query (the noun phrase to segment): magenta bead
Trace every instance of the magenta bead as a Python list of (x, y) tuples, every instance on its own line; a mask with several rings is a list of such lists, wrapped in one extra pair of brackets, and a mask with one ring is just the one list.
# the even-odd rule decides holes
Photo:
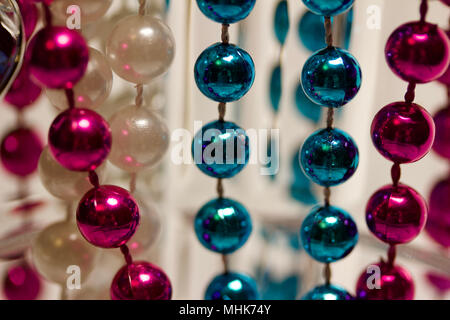
[(424, 23), (416, 21), (404, 24), (396, 29), (390, 36), (386, 44), (385, 53), (388, 64), (394, 73), (405, 81), (419, 83), (426, 83), (434, 80), (442, 76), (449, 66), (450, 60), (450, 42), (444, 31), (443, 31), (436, 25), (425, 22)]
[(30, 70), (27, 62), (24, 62), (20, 71), (9, 90), (5, 97), (5, 101), (9, 104), (21, 110), (33, 104), (40, 96), (42, 91), (41, 87), (37, 86), (30, 78)]
[(172, 295), (172, 289), (170, 281), (166, 274), (159, 268), (147, 262), (135, 262), (128, 266), (126, 265), (119, 270), (112, 281), (110, 292), (112, 300), (170, 300)]
[(72, 88), (83, 76), (87, 68), (89, 57), (88, 47), (84, 39), (79, 32), (64, 27), (50, 26), (39, 31), (32, 39), (29, 46), (30, 54), (30, 68), (33, 79), (40, 85), (55, 89)]
[(417, 104), (402, 102), (395, 102), (381, 109), (376, 115), (372, 123), (371, 130), (372, 141), (377, 149), (383, 156), (392, 161), (398, 163), (409, 163), (417, 161), (425, 156), (431, 150), (435, 135), (435, 126), (431, 115), (423, 108)]
[(37, 168), (40, 155), (42, 151), (43, 147), (41, 140), (37, 134), (33, 130), (25, 128), (19, 128), (8, 133), (3, 139), (1, 145), (1, 161), (6, 170), (11, 173), (20, 177), (25, 177), (35, 172)]
[(436, 128), (436, 133), (435, 140), (433, 146), (433, 150), (439, 155), (447, 159), (450, 159), (450, 107), (448, 107), (438, 111), (434, 116), (434, 120)]
[[(450, 66), (441, 77), (437, 79), (440, 82), (448, 86), (450, 86)], [(449, 38), (450, 40), (450, 31), (448, 31), (446, 32), (447, 38)]]
[(441, 0), (441, 2), (449, 6), (450, 6), (450, 0)]
[(138, 226), (140, 218), (138, 205), (129, 192), (126, 190), (116, 186), (107, 185), (92, 189), (85, 194), (79, 203), (76, 216), (79, 229), (81, 233), (87, 241), (96, 246), (104, 248), (116, 248), (126, 243), (134, 234)]
[(73, 108), (62, 112), (53, 122), (49, 130), (48, 139), (50, 150), (56, 160), (64, 167), (73, 171), (88, 171), (93, 170), (99, 166), (107, 157), (111, 149), (111, 133), (108, 123), (97, 113), (91, 110), (85, 109)]
[[(357, 299), (370, 300), (413, 300), (415, 288), (414, 283), (411, 276), (407, 270), (399, 266), (392, 266), (385, 262), (381, 262), (376, 264), (372, 264), (371, 266), (377, 266), (380, 268), (381, 274), (379, 281), (373, 280), (374, 271), (368, 272), (368, 268), (366, 268), (357, 281), (356, 292)], [(369, 288), (367, 284), (374, 285), (378, 285), (379, 289), (373, 287)]]
[(373, 194), (368, 203), (366, 209), (366, 222), (371, 232), (379, 239), (384, 242), (391, 244), (400, 244), (412, 241), (421, 231), (426, 223), (427, 215), (427, 204), (421, 195), (416, 191), (410, 187), (401, 184), (395, 187), (391, 185), (386, 186), (380, 189)]
[(41, 281), (37, 273), (27, 264), (24, 262), (13, 266), (8, 269), (6, 276), (3, 281), (3, 290), (4, 294), (8, 300), (35, 300), (38, 296), (41, 290)]
[(432, 189), (429, 202), (429, 213), (426, 226), (425, 228), (429, 236), (438, 243), (444, 247), (450, 247), (450, 177), (446, 179), (438, 182)]
[(37, 7), (36, 4), (29, 0), (17, 0), (18, 5), (21, 13), (24, 26), (26, 39), (28, 39), (33, 33), (35, 29), (39, 16), (39, 12)]

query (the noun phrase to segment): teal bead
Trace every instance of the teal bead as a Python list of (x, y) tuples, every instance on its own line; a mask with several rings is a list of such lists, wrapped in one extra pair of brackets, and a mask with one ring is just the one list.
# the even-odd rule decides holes
[(300, 147), (293, 157), (291, 162), (292, 166), (293, 179), (290, 188), (290, 193), (292, 198), (301, 203), (308, 205), (313, 205), (317, 203), (317, 198), (312, 187), (312, 183), (310, 179), (305, 175), (300, 165), (299, 159), (300, 157)]
[(280, 45), (284, 45), (290, 28), (290, 23), (288, 11), (288, 2), (285, 0), (281, 0), (278, 4), (275, 10), (274, 25), (274, 29), (276, 37), (280, 44)]
[(352, 7), (354, 0), (303, 0), (304, 3), (308, 8), (310, 10), (316, 14), (324, 16), (334, 16), (342, 13)]
[(246, 208), (238, 202), (227, 198), (217, 198), (207, 203), (200, 209), (195, 218), (194, 226), (197, 237), (204, 247), (212, 251), (223, 254), (229, 254), (241, 248), (247, 242), (252, 230), (252, 224), (250, 216)]
[(303, 247), (308, 254), (317, 261), (324, 263), (331, 263), (340, 260), (349, 254), (355, 246), (358, 240), (358, 232), (356, 224), (350, 215), (345, 211), (339, 208), (332, 206), (317, 206), (312, 211), (304, 220), (300, 229), (300, 236)]
[(316, 14), (315, 14), (310, 11), (306, 10), (302, 16), (299, 22), (298, 27), (298, 35), (302, 44), (311, 52), (315, 52), (325, 47), (326, 45), (325, 40), (324, 17)]
[(314, 124), (318, 124), (320, 120), (323, 109), (318, 105), (311, 101), (305, 94), (302, 87), (300, 82), (295, 92), (295, 104), (297, 109), (300, 113)]
[(257, 300), (260, 298), (256, 283), (253, 279), (246, 275), (239, 273), (231, 272), (233, 273), (227, 273), (216, 276), (211, 282), (208, 287), (205, 294), (205, 300)]
[(273, 70), (271, 75), (270, 84), (270, 99), (272, 108), (276, 114), (279, 110), (282, 93), (282, 72), (281, 67), (280, 65), (276, 65)]
[(304, 296), (303, 296), (302, 300), (354, 300), (354, 298), (344, 289), (340, 287), (331, 284), (329, 285), (321, 285), (315, 288), (310, 291)]
[(250, 13), (253, 10), (256, 0), (197, 0), (197, 4), (202, 13), (207, 17), (212, 20), (219, 23), (225, 24), (229, 24), (237, 22), (246, 18)]

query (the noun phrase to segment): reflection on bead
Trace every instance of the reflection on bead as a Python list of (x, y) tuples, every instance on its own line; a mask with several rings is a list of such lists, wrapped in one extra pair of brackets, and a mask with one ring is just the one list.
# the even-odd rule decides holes
[(254, 63), (250, 55), (244, 50), (232, 44), (216, 43), (203, 51), (196, 61), (194, 69), (196, 83), (199, 89), (204, 95), (213, 100), (219, 102), (230, 102), (238, 100), (244, 96), (249, 91), (253, 84), (255, 76), (255, 68)]
[(344, 289), (338, 286), (329, 284), (331, 285), (321, 285), (309, 291), (306, 295), (302, 297), (302, 300), (354, 300), (354, 298)]
[(237, 22), (244, 19), (249, 15), (253, 8), (255, 4), (256, 0), (197, 0), (197, 4), (202, 13), (207, 17), (212, 20), (219, 23), (229, 24)]
[(362, 79), (361, 69), (356, 59), (348, 52), (342, 49), (333, 47), (328, 47), (314, 53), (306, 62), (302, 71), (302, 82), (303, 88), (307, 96), (314, 102), (320, 105), (331, 107), (340, 107), (346, 104), (355, 97), (359, 90), (361, 85)]
[(316, 260), (323, 263), (329, 263), (337, 261), (348, 255), (354, 248), (358, 240), (358, 231), (355, 223), (350, 215), (345, 211), (339, 208), (332, 206), (317, 206), (312, 211), (305, 219), (302, 224), (300, 231), (303, 248)]
[(194, 137), (191, 150), (193, 158), (198, 168), (207, 175), (216, 178), (231, 178), (240, 172), (247, 164), (249, 160), (250, 152), (249, 139), (244, 130), (239, 127), (235, 124), (231, 122), (224, 122), (225, 121), (214, 121), (204, 126)]
[(247, 210), (243, 205), (236, 201), (225, 198), (217, 198), (207, 203), (200, 209), (195, 218), (194, 226), (197, 237), (204, 247), (215, 252), (226, 254), (232, 253), (243, 246), (246, 242), (250, 235), (252, 230), (252, 224), (251, 219)]
[(8, 269), (3, 280), (3, 292), (5, 297), (9, 300), (33, 300), (37, 299), (41, 290), (41, 281), (38, 275), (34, 269), (25, 262), (21, 262), (21, 263), (14, 265)]
[(436, 128), (436, 133), (434, 142), (433, 146), (433, 150), (439, 155), (447, 159), (450, 159), (450, 108), (448, 107), (443, 109), (442, 109), (435, 114), (433, 118)]
[(450, 178), (446, 178), (446, 179), (439, 181), (432, 189), (429, 201), (429, 213), (425, 229), (430, 237), (442, 246), (447, 248), (450, 247)]
[(349, 9), (353, 4), (355, 0), (303, 0), (304, 4), (313, 12), (318, 15), (327, 16), (334, 16), (342, 13)]
[(230, 272), (223, 274), (217, 276), (212, 280), (207, 289), (205, 295), (205, 300), (258, 300), (260, 296), (258, 291), (256, 282), (250, 277), (246, 275), (241, 273)]
[(103, 17), (111, 5), (112, 0), (57, 0), (59, 1), (54, 1), (50, 7), (52, 13), (57, 22), (63, 23), (62, 22), (66, 23), (68, 16), (67, 9), (72, 5), (77, 5), (80, 9), (81, 18), (81, 23), (84, 24), (94, 22)]

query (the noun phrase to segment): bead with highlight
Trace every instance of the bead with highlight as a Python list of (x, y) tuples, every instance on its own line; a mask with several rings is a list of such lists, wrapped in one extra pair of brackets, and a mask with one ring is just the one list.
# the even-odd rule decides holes
[(259, 300), (259, 294), (255, 280), (248, 276), (244, 274), (232, 272), (227, 273), (223, 274), (217, 276), (211, 281), (206, 290), (205, 296), (205, 300)]

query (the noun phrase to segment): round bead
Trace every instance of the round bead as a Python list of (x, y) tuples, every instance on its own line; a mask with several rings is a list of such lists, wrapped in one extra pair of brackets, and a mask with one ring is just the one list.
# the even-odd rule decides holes
[(197, 237), (204, 247), (215, 252), (226, 254), (232, 253), (240, 248), (245, 244), (251, 233), (252, 229), (252, 224), (251, 219), (247, 210), (243, 205), (236, 201), (225, 198), (217, 198), (207, 203), (200, 209), (195, 218), (194, 226)]
[(70, 6), (75, 5), (80, 8), (80, 15), (81, 23), (84, 24), (94, 22), (103, 17), (108, 10), (112, 3), (112, 0), (59, 0), (53, 2), (50, 7), (52, 13), (57, 22), (65, 23), (69, 16), (67, 11)]
[(435, 141), (434, 139), (433, 149), (437, 154), (447, 159), (450, 159), (450, 107), (448, 107), (438, 111), (433, 117), (436, 128)]
[[(102, 105), (109, 96), (112, 88), (113, 75), (106, 57), (99, 51), (93, 48), (89, 48), (89, 61), (86, 72), (79, 82), (73, 87), (75, 107), (82, 108), (94, 109)], [(62, 90), (47, 89), (46, 94), (50, 101), (57, 109), (62, 110), (68, 109), (69, 106), (65, 92)]]
[(81, 276), (80, 282), (85, 282), (94, 268), (97, 260), (99, 251), (82, 238), (75, 224), (71, 221), (65, 221), (51, 225), (40, 232), (32, 245), (32, 251), (34, 264), (38, 272), (48, 280), (56, 283), (65, 285), (68, 278), (67, 270), (69, 266), (75, 265), (80, 268)]
[(337, 185), (346, 181), (353, 175), (357, 168), (359, 163), (359, 155), (357, 145), (348, 134), (338, 129), (331, 129), (327, 128), (315, 132), (306, 140), (302, 148), (300, 159), (302, 167), (309, 178), (319, 185), (328, 187)]
[(355, 223), (350, 215), (345, 211), (339, 208), (332, 206), (317, 206), (312, 211), (304, 220), (300, 229), (300, 235), (303, 247), (315, 260), (324, 263), (329, 263), (337, 261), (348, 255), (354, 248), (358, 240), (358, 231)]
[(25, 31), (25, 35), (28, 40), (33, 33), (36, 27), (38, 19), (39, 19), (39, 12), (37, 7), (36, 4), (31, 1), (27, 0), (17, 0), (17, 3), (19, 7), (21, 13)]
[(113, 70), (116, 74), (127, 81), (139, 84), (147, 83), (156, 77), (163, 74), (168, 70), (173, 60), (175, 52), (175, 42), (171, 31), (165, 23), (157, 18), (148, 15), (144, 16), (137, 15), (126, 17), (119, 21), (112, 31), (107, 41), (106, 48), (106, 54)]
[(196, 133), (193, 140), (191, 149), (193, 158), (198, 168), (207, 175), (216, 178), (231, 178), (237, 174), (247, 165), (250, 155), (249, 139), (244, 130), (231, 122), (224, 122), (225, 121), (214, 121), (204, 126), (201, 130)]
[(259, 300), (259, 294), (255, 280), (248, 276), (244, 274), (232, 272), (222, 274), (215, 277), (208, 286), (205, 295), (205, 300)]
[(118, 167), (128, 172), (137, 172), (146, 168), (152, 167), (160, 161), (167, 151), (170, 143), (170, 134), (167, 126), (165, 122), (159, 114), (142, 106), (138, 107), (134, 105), (130, 105), (120, 110), (112, 116), (109, 122), (111, 127), (113, 143), (109, 160)]
[(441, 0), (441, 2), (449, 6), (450, 6), (450, 0)]
[(430, 150), (434, 141), (435, 131), (435, 126), (432, 117), (425, 109), (415, 103), (395, 102), (384, 107), (377, 113), (372, 123), (371, 130), (372, 141), (379, 152), (386, 158), (396, 163), (409, 163), (417, 161), (424, 157)]
[(240, 99), (249, 91), (253, 84), (255, 77), (255, 68), (254, 63), (250, 55), (244, 50), (232, 44), (216, 43), (203, 51), (196, 61), (194, 69), (196, 83), (200, 91), (207, 97), (218, 102), (232, 102)]
[[(450, 86), (450, 66), (441, 77), (437, 79), (439, 82), (444, 84), (448, 86)], [(447, 38), (450, 38), (450, 31), (446, 31)]]
[(379, 239), (384, 242), (391, 244), (403, 244), (411, 241), (420, 233), (424, 226), (427, 218), (427, 206), (425, 201), (419, 193), (410, 187), (403, 185), (394, 186), (388, 185), (375, 192), (371, 197), (366, 208), (366, 222), (371, 232)]
[(302, 44), (311, 52), (315, 52), (325, 47), (326, 46), (325, 42), (324, 19), (323, 17), (306, 10), (300, 19), (298, 26), (298, 34)]
[(37, 168), (39, 157), (42, 151), (43, 147), (41, 140), (37, 134), (33, 130), (25, 128), (19, 128), (8, 133), (3, 139), (1, 143), (1, 152), (0, 150), (1, 161), (4, 167), (8, 172), (21, 177), (25, 177), (35, 172)]
[(437, 25), (418, 21), (404, 24), (397, 28), (390, 36), (386, 44), (385, 53), (388, 64), (393, 72), (402, 79), (409, 82), (422, 83), (426, 83), (434, 80), (442, 76), (449, 66), (450, 58), (450, 42), (444, 31), (440, 30)]
[(219, 23), (225, 24), (229, 24), (237, 22), (246, 18), (250, 13), (254, 7), (256, 0), (197, 0), (197, 4), (202, 13), (207, 17), (212, 20)]
[(89, 171), (99, 167), (109, 154), (111, 147), (111, 133), (108, 123), (98, 114), (92, 110), (84, 109), (74, 108), (62, 112), (53, 122), (49, 130), (48, 139), (50, 149), (52, 154), (59, 163), (68, 170), (77, 171)]
[(303, 0), (304, 4), (313, 12), (318, 15), (327, 16), (333, 16), (341, 14), (353, 6), (354, 0)]
[(25, 60), (22, 65), (21, 69), (19, 73), (15, 79), (8, 92), (5, 96), (5, 101), (19, 110), (21, 110), (31, 105), (38, 100), (41, 95), (42, 89), (33, 82), (30, 77), (30, 71), (27, 60)]
[(316, 287), (307, 293), (302, 297), (302, 300), (354, 300), (354, 298), (344, 289), (338, 286), (333, 285), (321, 285)]
[(34, 269), (24, 262), (22, 262), (9, 268), (3, 280), (3, 292), (5, 297), (9, 300), (33, 300), (37, 299), (41, 290), (41, 281), (38, 275)]
[(110, 294), (112, 300), (170, 300), (172, 295), (172, 289), (170, 281), (166, 274), (158, 267), (146, 262), (141, 261), (137, 262), (134, 262), (130, 265), (125, 265), (118, 271), (113, 280), (111, 285)]
[[(370, 272), (368, 267), (361, 275), (356, 286), (356, 294), (358, 299), (371, 300), (414, 300), (414, 283), (408, 271), (399, 266), (392, 266), (382, 261), (381, 263), (373, 264), (369, 267), (378, 267), (380, 270), (380, 279), (374, 281), (373, 277), (374, 273)], [(371, 289), (368, 285), (373, 286)]]
[(85, 194), (78, 205), (77, 214), (77, 224), (82, 235), (93, 245), (104, 248), (116, 248), (126, 243), (134, 235), (139, 223), (139, 209), (137, 204), (128, 191), (122, 188), (115, 186), (106, 185), (91, 189)]
[(332, 47), (328, 47), (314, 53), (306, 62), (302, 71), (302, 82), (303, 88), (306, 94), (311, 100), (317, 104), (329, 107), (340, 107), (346, 104), (355, 97), (361, 87), (362, 75), (360, 66), (355, 58), (348, 51), (338, 48)]
[(86, 42), (79, 32), (63, 27), (53, 26), (49, 26), (40, 30), (31, 40), (28, 50), (31, 50), (30, 59), (30, 71), (33, 78), (39, 85), (57, 89), (71, 89), (83, 76), (87, 68), (89, 57), (89, 51)]
[(447, 248), (450, 247), (450, 178), (448, 178), (438, 182), (432, 189), (429, 202), (429, 213), (425, 229), (430, 237), (442, 246)]

